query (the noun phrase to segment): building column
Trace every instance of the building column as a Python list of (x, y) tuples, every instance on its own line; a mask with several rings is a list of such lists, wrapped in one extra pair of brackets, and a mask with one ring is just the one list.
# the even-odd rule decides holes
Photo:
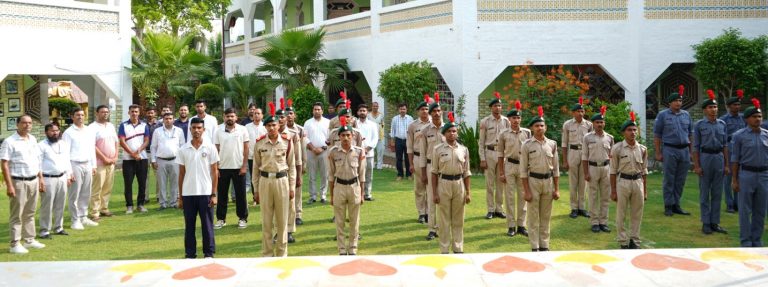
[(313, 2), (313, 25), (314, 29), (317, 29), (321, 27), (323, 22), (324, 22), (326, 15), (325, 0), (312, 0)]
[[(48, 83), (49, 79), (48, 76), (40, 75), (38, 80), (39, 82), (39, 88), (40, 110), (40, 120), (43, 125), (49, 122), (49, 116), (50, 110), (49, 112), (48, 97)], [(31, 96), (33, 95), (28, 95)]]

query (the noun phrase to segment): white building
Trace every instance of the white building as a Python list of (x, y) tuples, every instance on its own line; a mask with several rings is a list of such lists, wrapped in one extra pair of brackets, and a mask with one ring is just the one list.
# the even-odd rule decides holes
[[(536, 65), (574, 65), (600, 77), (601, 81), (592, 84), (601, 90), (594, 91), (615, 101), (628, 100), (640, 115), (645, 115), (647, 103), (650, 117), (655, 117), (657, 94), (666, 94), (679, 84), (686, 84), (692, 96), (686, 107), (694, 106), (697, 96), (702, 97), (705, 88), (700, 86), (691, 72), (693, 57), (692, 45), (719, 35), (728, 27), (739, 28), (747, 38), (768, 33), (768, 0), (560, 0), (538, 1), (487, 0), (234, 0), (225, 21), (226, 76), (252, 72), (261, 60), (254, 55), (264, 47), (264, 38), (287, 28), (312, 29), (324, 27), (327, 32), (326, 53), (328, 58), (346, 58), (352, 71), (365, 81), (373, 100), (382, 101), (377, 92), (379, 73), (400, 62), (427, 60), (434, 64), (447, 85), (448, 95), (465, 95), (467, 100), (466, 121), (474, 122), (487, 114), (486, 104), (493, 92), (509, 82), (509, 68), (532, 60)], [(241, 25), (244, 31), (235, 31)]]
[(132, 28), (130, 0), (0, 0), (0, 33), (3, 39), (0, 48), (0, 130), (0, 138), (4, 138), (13, 133), (8, 124), (8, 119), (26, 113), (31, 114), (37, 121), (48, 122), (48, 81), (70, 80), (88, 95), (88, 106), (91, 110), (101, 104), (110, 105), (113, 111), (112, 121), (127, 119), (127, 114), (116, 112), (132, 103), (131, 80), (127, 69), (131, 67), (131, 44)]

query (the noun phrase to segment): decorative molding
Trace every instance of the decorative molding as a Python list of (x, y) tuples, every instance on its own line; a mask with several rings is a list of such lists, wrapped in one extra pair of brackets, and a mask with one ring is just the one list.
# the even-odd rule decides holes
[(768, 0), (645, 0), (644, 5), (644, 15), (646, 19), (656, 20), (669, 19), (721, 19), (744, 18), (768, 18)]
[(628, 20), (628, 0), (543, 0), (521, 1), (487, 0), (478, 0), (478, 21), (483, 22), (510, 21), (587, 21), (610, 20)]
[(36, 4), (0, 1), (0, 26), (18, 26), (34, 28), (86, 31), (116, 33), (119, 33), (119, 13), (114, 11), (94, 10), (79, 8), (64, 7)]
[(249, 42), (249, 52), (250, 54), (255, 56), (259, 54), (261, 52), (266, 49), (267, 46), (266, 37), (259, 37)]
[(370, 16), (366, 17), (347, 21), (325, 25), (324, 28), (326, 32), (325, 40), (330, 41), (340, 40), (350, 38), (368, 36), (371, 34), (371, 23)]
[(245, 52), (245, 45), (242, 43), (235, 45), (231, 46), (227, 46), (225, 49), (227, 58), (234, 57), (244, 56)]
[(385, 13), (381, 13), (380, 28), (381, 33), (405, 30), (416, 29), (424, 27), (453, 24), (453, 8), (452, 1), (438, 3)]

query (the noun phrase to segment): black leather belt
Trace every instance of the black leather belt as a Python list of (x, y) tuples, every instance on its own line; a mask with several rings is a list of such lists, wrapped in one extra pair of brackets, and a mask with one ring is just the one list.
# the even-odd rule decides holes
[(457, 180), (462, 179), (462, 175), (461, 174), (455, 175), (450, 175), (442, 174), (440, 175), (441, 179), (450, 180)]
[(11, 178), (15, 180), (27, 181), (31, 181), (37, 178), (36, 176), (26, 177), (22, 177), (12, 176)]
[(427, 160), (427, 164), (431, 164), (432, 163), (431, 159), (427, 159), (426, 162)]
[(608, 165), (610, 161), (608, 160), (603, 161), (605, 162), (600, 162), (590, 161), (587, 163), (591, 166), (594, 166), (599, 167), (606, 166)]
[(162, 158), (164, 157), (158, 157), (156, 158), (164, 160), (166, 161), (170, 161), (175, 160), (176, 157)]
[(60, 173), (62, 174), (55, 175), (47, 174), (43, 174), (43, 177), (50, 178), (58, 178), (64, 175), (66, 173)]
[(741, 165), (741, 169), (748, 171), (755, 172), (763, 172), (768, 171), (768, 166), (761, 166), (759, 167), (757, 166)]
[(619, 174), (620, 178), (630, 180), (636, 180), (641, 179), (642, 175), (643, 174), (638, 173), (638, 174), (633, 175), (621, 173)]
[(689, 144), (671, 144), (665, 143), (662, 145), (669, 147), (680, 149), (688, 148), (689, 146)]
[(349, 180), (345, 180), (337, 177), (335, 181), (340, 184), (346, 185), (350, 185), (354, 184), (358, 182), (358, 178), (354, 178)]
[(701, 146), (700, 151), (703, 153), (714, 154), (718, 154), (722, 152), (722, 149), (710, 149), (702, 147)]
[(270, 173), (262, 171), (260, 171), (260, 175), (263, 177), (267, 177), (268, 178), (272, 177), (277, 178), (281, 178), (287, 176), (287, 171), (283, 171), (275, 173)]
[(519, 159), (515, 159), (510, 157), (506, 159), (508, 160), (507, 161), (514, 164), (518, 164), (520, 163)]
[(541, 179), (549, 179), (551, 176), (552, 178), (552, 172), (542, 174), (540, 173), (529, 172), (529, 176), (534, 178)]
[(486, 149), (493, 151), (495, 151), (495, 146), (491, 145), (486, 145)]
[(569, 145), (569, 149), (577, 150), (581, 150), (581, 145)]
[(420, 156), (420, 152), (415, 152), (414, 150), (413, 155), (416, 156)]

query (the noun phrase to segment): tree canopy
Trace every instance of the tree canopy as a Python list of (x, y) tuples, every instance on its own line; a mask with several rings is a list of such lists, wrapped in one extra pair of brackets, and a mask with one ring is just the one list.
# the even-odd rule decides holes
[(211, 30), (210, 20), (222, 17), (225, 13), (227, 8), (230, 4), (232, 0), (197, 0), (193, 1), (183, 0), (132, 0), (132, 17), (138, 38), (142, 38), (143, 34), (145, 28), (150, 27), (158, 28), (172, 35), (177, 36), (181, 33), (189, 33), (196, 34), (200, 31), (205, 30)]

